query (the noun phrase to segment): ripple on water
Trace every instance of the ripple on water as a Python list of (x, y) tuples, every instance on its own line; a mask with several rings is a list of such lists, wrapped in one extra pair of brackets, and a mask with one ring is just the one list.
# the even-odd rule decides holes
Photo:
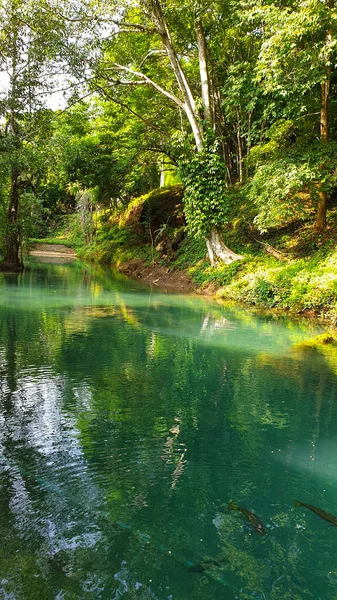
[[(3, 542), (0, 549), (0, 597), (31, 600), (50, 598), (138, 598), (207, 600), (257, 598), (330, 600), (335, 592), (335, 532), (309, 511), (293, 510), (293, 497), (336, 514), (335, 452), (337, 427), (337, 411), (334, 400), (336, 378), (332, 357), (294, 353), (291, 345), (316, 334), (313, 328), (283, 320), (276, 321), (201, 299), (186, 298), (136, 291), (136, 286), (74, 266), (44, 266), (1, 288), (0, 301), (0, 525)], [(254, 532), (242, 516), (226, 509), (230, 498), (259, 515), (268, 530), (263, 539)], [(201, 573), (188, 569), (199, 564), (212, 565)]]

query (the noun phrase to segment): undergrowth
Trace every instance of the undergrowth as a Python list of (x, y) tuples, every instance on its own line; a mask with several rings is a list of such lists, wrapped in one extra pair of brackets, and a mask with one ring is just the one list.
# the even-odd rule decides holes
[[(71, 216), (57, 235), (40, 241), (63, 244), (73, 247), (81, 258), (115, 266), (133, 259), (141, 260), (145, 265), (156, 262), (173, 270), (184, 270), (191, 276), (197, 287), (216, 293), (219, 298), (270, 308), (277, 308), (297, 312), (313, 312), (337, 323), (337, 230), (330, 226), (324, 234), (314, 233), (311, 223), (295, 222), (282, 229), (276, 229), (263, 236), (249, 229), (245, 220), (236, 219), (224, 233), (225, 243), (237, 252), (244, 255), (244, 259), (212, 268), (207, 257), (205, 240), (184, 236), (181, 207), (181, 188), (177, 186), (172, 194), (167, 190), (152, 192), (136, 200), (123, 212), (102, 215), (91, 242), (86, 244), (76, 215)], [(330, 223), (337, 223), (337, 208), (330, 211)], [(270, 246), (280, 254), (278, 259), (266, 251)]]

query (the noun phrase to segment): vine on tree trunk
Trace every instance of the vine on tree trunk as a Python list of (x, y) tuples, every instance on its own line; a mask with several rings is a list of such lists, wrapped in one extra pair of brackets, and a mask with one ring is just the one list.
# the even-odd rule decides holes
[(218, 229), (224, 226), (228, 220), (229, 200), (226, 188), (225, 177), (225, 167), (218, 151), (218, 142), (213, 142), (200, 152), (180, 161), (179, 168), (180, 176), (184, 185), (184, 192), (185, 214), (188, 232), (197, 237), (208, 237), (210, 232), (214, 227)]

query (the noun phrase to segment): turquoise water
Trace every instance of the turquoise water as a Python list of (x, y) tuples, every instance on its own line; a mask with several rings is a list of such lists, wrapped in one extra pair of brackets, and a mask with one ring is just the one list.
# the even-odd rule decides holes
[[(337, 351), (307, 351), (295, 346), (321, 332), (314, 326), (280, 317), (266, 317), (236, 308), (227, 308), (207, 299), (158, 293), (106, 272), (74, 264), (34, 264), (22, 275), (0, 275), (0, 599), (99, 599), (210, 600), (259, 599), (332, 600), (337, 598), (337, 529), (306, 508), (294, 508), (294, 498), (337, 515)], [(240, 512), (227, 510), (230, 499), (258, 514), (268, 531), (265, 537), (256, 532)]]

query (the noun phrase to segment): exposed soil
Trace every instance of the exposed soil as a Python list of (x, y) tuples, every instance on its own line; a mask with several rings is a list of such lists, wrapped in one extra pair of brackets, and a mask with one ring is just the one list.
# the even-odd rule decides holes
[(197, 291), (197, 287), (196, 285), (186, 271), (173, 270), (156, 263), (150, 266), (144, 266), (144, 263), (138, 259), (132, 259), (118, 266), (119, 272), (129, 277), (141, 280), (153, 287), (157, 287), (158, 289), (180, 293), (192, 293)]

